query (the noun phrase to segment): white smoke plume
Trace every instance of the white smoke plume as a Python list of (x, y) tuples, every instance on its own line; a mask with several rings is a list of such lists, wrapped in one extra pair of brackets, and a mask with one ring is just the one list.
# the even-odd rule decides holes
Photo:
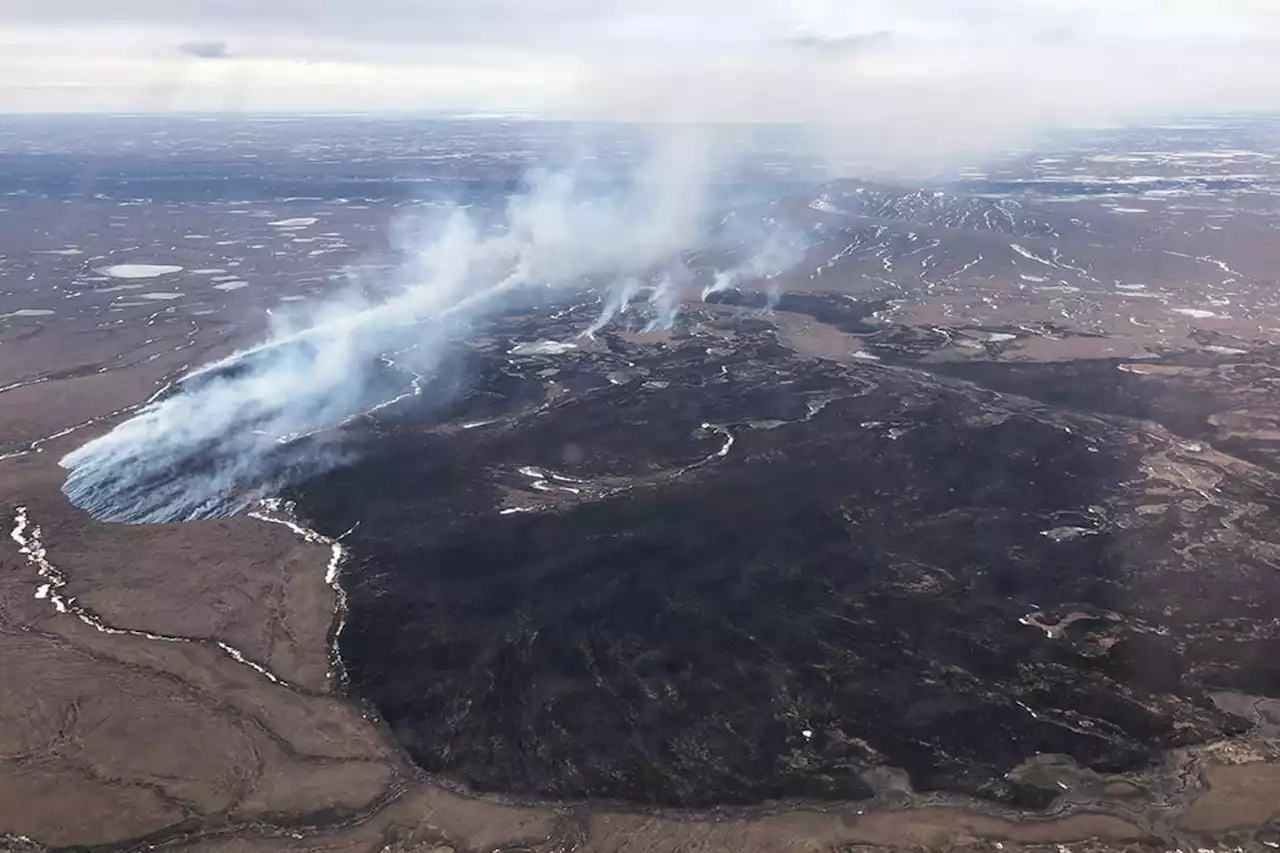
[(691, 276), (686, 269), (680, 268), (678, 272), (664, 271), (657, 278), (650, 294), (649, 303), (652, 314), (651, 318), (641, 331), (645, 334), (670, 330), (673, 326), (677, 317), (682, 299), (682, 287), (690, 280)]
[(230, 514), (277, 488), (285, 481), (332, 463), (335, 457), (315, 435), (356, 416), (420, 392), (439, 363), (444, 347), (470, 324), (502, 308), (516, 291), (583, 286), (587, 280), (616, 280), (600, 319), (587, 332), (594, 333), (629, 304), (643, 278), (654, 281), (648, 330), (670, 329), (692, 277), (683, 258), (707, 243), (705, 159), (684, 143), (664, 149), (623, 191), (605, 192), (578, 185), (570, 174), (537, 173), (530, 177), (527, 191), (508, 200), (501, 228), (485, 230), (466, 210), (455, 210), (407, 266), (413, 282), (378, 304), (350, 294), (325, 303), (301, 321), (278, 324), (268, 342), (196, 371), (120, 426), (66, 456), (61, 463), (70, 471), (64, 490), (72, 502), (102, 519), (129, 522), (165, 522)]
[(580, 335), (585, 338), (594, 338), (597, 332), (603, 329), (617, 317), (626, 313), (633, 298), (640, 292), (641, 284), (639, 280), (629, 276), (609, 287), (603, 301), (603, 308), (597, 319)]
[[(746, 255), (746, 260), (715, 273), (710, 284), (703, 288), (701, 299), (705, 300), (711, 295), (732, 289), (745, 281), (772, 282), (765, 287), (771, 294), (777, 290), (774, 279), (802, 262), (810, 239), (793, 229), (788, 228), (771, 217), (759, 221), (745, 220), (741, 216), (731, 215), (725, 221), (727, 234), (733, 235), (737, 249)], [(774, 297), (773, 306), (778, 301)]]

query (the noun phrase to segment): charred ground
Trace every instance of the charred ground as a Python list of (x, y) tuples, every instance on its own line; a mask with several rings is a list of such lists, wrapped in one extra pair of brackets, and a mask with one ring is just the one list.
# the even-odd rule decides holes
[[(773, 320), (724, 306), (691, 313), (666, 343), (642, 343), (620, 332), (566, 355), (511, 357), (513, 342), (569, 331), (575, 318), (511, 317), (470, 354), (468, 392), (449, 411), (424, 413), (406, 407), (373, 419), (348, 439), (359, 462), (300, 488), (302, 511), (334, 536), (360, 522), (346, 540), (355, 555), (346, 575), (350, 611), (340, 645), (354, 690), (373, 702), (419, 764), (485, 791), (693, 806), (793, 798), (856, 799), (878, 794), (884, 771), (904, 771), (915, 790), (963, 793), (1022, 807), (1043, 808), (1061, 791), (1010, 777), (1010, 771), (1041, 753), (1065, 754), (1094, 771), (1116, 773), (1151, 766), (1171, 747), (1220, 738), (1248, 727), (1210, 702), (1213, 688), (1277, 693), (1276, 637), (1230, 627), (1265, 618), (1279, 591), (1266, 555), (1275, 537), (1256, 521), (1269, 510), (1273, 477), (1261, 469), (1231, 471), (1220, 501), (1182, 482), (1218, 469), (1177, 436), (1120, 419), (1049, 405), (904, 365), (806, 359), (781, 342)], [(787, 305), (837, 320), (849, 300), (814, 294)], [(1063, 367), (1023, 365), (1028, 384), (1053, 382)], [(1128, 375), (1109, 367), (1120, 397)]]

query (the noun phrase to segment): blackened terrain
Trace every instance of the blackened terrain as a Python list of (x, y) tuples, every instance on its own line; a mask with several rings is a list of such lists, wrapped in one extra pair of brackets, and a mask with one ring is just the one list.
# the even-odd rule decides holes
[[(345, 576), (350, 610), (340, 645), (354, 690), (372, 701), (419, 764), (487, 791), (571, 798), (599, 797), (691, 806), (798, 798), (864, 798), (875, 793), (876, 768), (904, 769), (915, 789), (964, 793), (1024, 807), (1044, 807), (1059, 793), (1005, 776), (1037, 753), (1066, 754), (1087, 767), (1110, 773), (1149, 766), (1169, 747), (1212, 739), (1245, 728), (1207, 698), (1214, 686), (1280, 693), (1280, 647), (1263, 623), (1277, 592), (1265, 515), (1275, 483), (1260, 469), (1235, 469), (1186, 451), (1176, 436), (906, 368), (800, 359), (760, 318), (722, 307), (691, 313), (668, 343), (643, 343), (619, 333), (564, 355), (510, 357), (510, 344), (544, 334), (563, 341), (577, 319), (515, 318), (472, 352), (465, 394), (447, 411), (412, 405), (383, 413), (349, 436), (359, 463), (313, 481), (300, 490), (302, 512), (331, 533), (360, 524), (345, 540), (355, 554)], [(1216, 477), (1228, 487), (1220, 501), (1196, 483)]]

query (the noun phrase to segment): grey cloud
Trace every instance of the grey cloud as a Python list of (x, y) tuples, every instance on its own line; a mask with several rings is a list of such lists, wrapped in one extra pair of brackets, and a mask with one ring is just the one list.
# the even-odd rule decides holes
[(628, 0), (329, 0), (320, 4), (310, 0), (221, 0), (199, 4), (163, 0), (5, 0), (5, 21), (10, 25), (84, 26), (102, 24), (161, 30), (217, 31), (240, 43), (243, 39), (361, 43), (372, 45), (501, 46), (527, 49), (550, 48), (589, 53), (616, 45), (644, 45), (654, 49), (691, 40), (713, 52), (731, 44), (743, 49), (778, 41), (787, 32), (801, 32), (796, 44), (821, 49), (860, 48), (890, 32), (905, 39), (1035, 42), (1045, 34), (1069, 30), (1082, 39), (1092, 33), (1135, 40), (1176, 30), (1191, 43), (1280, 33), (1280, 5), (1262, 0), (1171, 0), (1165, 5), (1142, 0), (863, 0), (792, 2), (780, 0), (649, 0), (641, 5)]
[(846, 34), (826, 34), (803, 29), (792, 34), (788, 40), (794, 45), (801, 48), (830, 53), (848, 54), (867, 51), (883, 45), (894, 36), (891, 30), (880, 30), (866, 33)]
[(591, 3), (586, 0), (542, 0), (533, 3), (504, 0), (330, 0), (321, 4), (308, 0), (274, 0), (270, 4), (249, 0), (224, 0), (214, 3), (176, 3), (165, 0), (118, 0), (108, 3), (91, 0), (7, 0), (5, 13), (6, 23), (61, 26), (100, 24), (172, 29), (177, 28), (210, 29), (228, 33), (261, 34), (273, 37), (442, 43), (464, 40), (479, 43), (504, 43), (551, 38), (563, 31), (582, 32), (603, 26), (626, 7), (616, 2)]
[(199, 40), (186, 42), (178, 46), (178, 51), (183, 54), (202, 59), (227, 59), (231, 57), (228, 45), (223, 41), (208, 41)]
[[(19, 74), (57, 65), (88, 69), (95, 55), (121, 66), (213, 32), (236, 46), (229, 65), (250, 80), (258, 61), (282, 61), (270, 71), (272, 85), (253, 89), (275, 109), (317, 104), (397, 110), (400, 106), (607, 116), (636, 119), (804, 120), (834, 126), (830, 138), (841, 146), (910, 152), (933, 144), (949, 149), (1003, 145), (1025, 134), (1065, 123), (1127, 121), (1174, 112), (1271, 107), (1280, 104), (1280, 4), (1274, 0), (3, 0), (11, 66)], [(214, 73), (184, 90), (185, 105), (222, 102)], [(11, 54), (50, 47), (46, 67)], [(67, 78), (107, 83), (90, 69)], [(353, 75), (326, 62), (361, 65)], [(294, 67), (315, 60), (314, 75)]]

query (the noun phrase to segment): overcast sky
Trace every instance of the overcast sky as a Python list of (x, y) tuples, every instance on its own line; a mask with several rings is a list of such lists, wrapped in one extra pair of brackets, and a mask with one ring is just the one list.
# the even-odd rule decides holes
[(942, 124), (964, 135), (987, 123), (1090, 122), (1172, 113), (1280, 106), (1280, 0), (0, 0), (0, 111), (322, 111), (445, 110), (467, 112), (522, 112), (644, 118), (699, 118), (896, 122), (887, 132), (905, 137)]

